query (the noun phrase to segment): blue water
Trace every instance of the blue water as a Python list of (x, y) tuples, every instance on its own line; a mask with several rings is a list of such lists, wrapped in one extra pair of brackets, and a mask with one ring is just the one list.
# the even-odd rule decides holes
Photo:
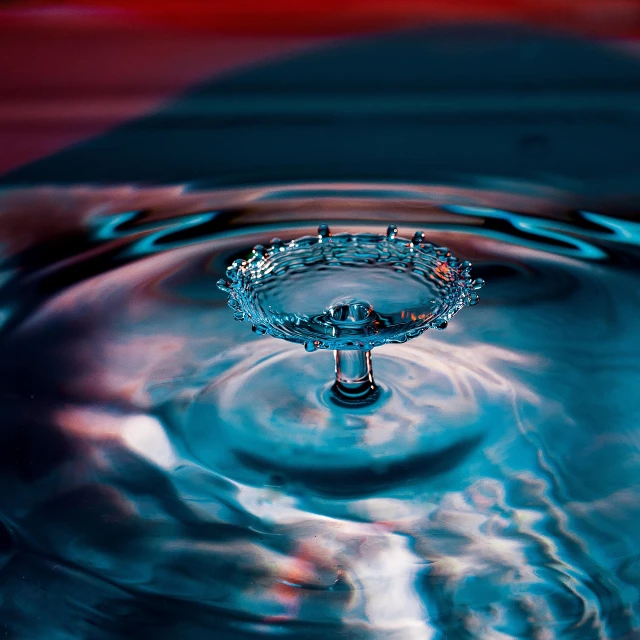
[(445, 329), (450, 319), (464, 306), (477, 304), (479, 297), (475, 290), (483, 288), (483, 280), (471, 280), (469, 260), (462, 263), (446, 248), (424, 242), (424, 232), (417, 231), (411, 239), (399, 236), (396, 225), (389, 225), (386, 233), (332, 234), (327, 224), (321, 224), (316, 235), (293, 239), (285, 245), (280, 238), (272, 239), (269, 247), (256, 245), (247, 260), (235, 260), (217, 286), (228, 295), (228, 302), (237, 320), (251, 322), (253, 331), (305, 345), (307, 352), (319, 349), (370, 350), (374, 347), (417, 337), (430, 328)]
[[(0, 193), (3, 232), (0, 299), (0, 390), (3, 410), (0, 437), (0, 628), (7, 637), (32, 640), (139, 638), (337, 638), (423, 640), (477, 639), (636, 639), (640, 633), (640, 449), (639, 370), (640, 224), (606, 211), (569, 211), (551, 193), (481, 192), (414, 185), (381, 185), (364, 192), (315, 185), (218, 191), (176, 187), (74, 187), (17, 189)], [(286, 242), (329, 224), (335, 233), (378, 233), (390, 219), (408, 234), (420, 228), (428, 240), (473, 263), (473, 275), (486, 280), (481, 304), (458, 313), (445, 332), (430, 331), (407, 343), (375, 348), (375, 373), (384, 395), (372, 406), (350, 408), (329, 404), (324, 394), (334, 370), (330, 351), (306, 352), (302, 346), (259, 335), (235, 321), (217, 284), (228, 265), (277, 235)]]

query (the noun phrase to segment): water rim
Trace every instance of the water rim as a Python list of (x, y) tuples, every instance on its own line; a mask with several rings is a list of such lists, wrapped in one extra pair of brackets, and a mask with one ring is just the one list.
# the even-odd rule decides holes
[[(461, 262), (446, 248), (427, 242), (422, 232), (416, 232), (411, 239), (398, 236), (396, 225), (390, 225), (385, 234), (357, 233), (344, 233), (333, 235), (327, 225), (320, 225), (317, 235), (298, 238), (285, 244), (275, 237), (268, 248), (257, 244), (248, 259), (235, 261), (226, 271), (226, 278), (218, 281), (218, 287), (227, 293), (229, 306), (233, 309), (235, 320), (251, 322), (254, 332), (305, 345), (307, 350), (326, 349), (368, 351), (375, 347), (392, 342), (403, 342), (420, 335), (429, 328), (444, 329), (450, 320), (462, 307), (476, 304), (480, 299), (476, 292), (485, 283), (480, 279), (471, 279), (471, 262)], [(264, 286), (287, 276), (293, 269), (313, 264), (329, 267), (333, 264), (343, 263), (346, 258), (352, 266), (374, 264), (393, 267), (397, 272), (418, 274), (428, 286), (435, 286), (439, 296), (436, 307), (427, 313), (415, 315), (388, 331), (377, 332), (373, 322), (368, 323), (369, 330), (358, 335), (357, 330), (346, 335), (329, 335), (321, 329), (325, 320), (330, 319), (331, 309), (324, 310), (324, 314), (315, 318), (301, 317), (295, 315), (283, 316), (263, 307), (257, 295)]]

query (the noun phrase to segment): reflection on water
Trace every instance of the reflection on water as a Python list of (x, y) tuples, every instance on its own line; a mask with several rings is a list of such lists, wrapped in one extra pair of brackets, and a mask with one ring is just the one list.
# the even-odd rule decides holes
[[(0, 391), (3, 399), (0, 463), (0, 628), (14, 638), (388, 638), (412, 640), (455, 638), (632, 639), (640, 628), (640, 499), (637, 485), (640, 468), (638, 330), (640, 225), (602, 212), (563, 212), (552, 200), (426, 187), (308, 187), (217, 192), (163, 189), (74, 188), (7, 191), (1, 197), (2, 250)], [(431, 241), (474, 263), (474, 276), (486, 279), (482, 305), (458, 316), (447, 330), (377, 350), (376, 377), (387, 394), (379, 406), (348, 410), (325, 405), (321, 393), (331, 378), (331, 356), (253, 334), (234, 320), (216, 283), (227, 264), (276, 235), (286, 240), (314, 231), (321, 220), (337, 231), (377, 232), (390, 211), (407, 234), (420, 227)]]

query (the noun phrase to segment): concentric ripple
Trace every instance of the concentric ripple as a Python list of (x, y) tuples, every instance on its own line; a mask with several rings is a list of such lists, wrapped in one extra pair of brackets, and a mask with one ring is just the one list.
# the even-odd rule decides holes
[[(635, 640), (640, 630), (640, 464), (639, 225), (603, 212), (552, 216), (561, 206), (554, 200), (537, 209), (530, 188), (526, 199), (417, 185), (383, 199), (339, 196), (336, 184), (322, 202), (314, 184), (312, 200), (264, 188), (222, 194), (185, 189), (57, 189), (0, 194), (4, 234), (0, 294), (0, 391), (3, 403), (0, 456), (0, 636), (38, 640), (79, 637), (94, 640), (147, 637), (162, 640), (293, 638), (361, 640)], [(375, 405), (346, 407), (327, 401), (333, 363), (327, 350), (307, 353), (297, 345), (252, 333), (230, 315), (225, 295), (215, 286), (228, 265), (278, 234), (284, 246), (329, 221), (336, 234), (376, 235), (392, 209), (398, 225), (424, 228), (429, 240), (474, 263), (474, 275), (487, 279), (482, 306), (458, 316), (446, 332), (431, 332), (406, 344), (382, 344), (373, 358), (380, 396)], [(294, 306), (312, 318), (329, 308), (333, 324), (367, 324), (378, 309), (392, 317), (427, 303), (453, 283), (424, 284), (418, 275), (383, 267), (373, 280), (343, 278), (366, 269), (322, 270), (314, 287), (269, 288), (269, 303), (285, 315)], [(50, 231), (35, 222), (52, 219), (62, 201), (69, 230)], [(409, 305), (399, 279), (420, 284)], [(326, 245), (313, 235), (305, 249), (321, 253)], [(321, 297), (330, 272), (336, 297)]]
[[(369, 492), (373, 486), (392, 486), (409, 472), (419, 477), (431, 477), (456, 466), (476, 449), (500, 422), (509, 422), (511, 409), (505, 395), (508, 386), (505, 380), (484, 380), (457, 355), (444, 361), (442, 352), (397, 346), (392, 353), (380, 353), (377, 358), (377, 378), (382, 390), (381, 397), (373, 406), (342, 408), (329, 400), (329, 380), (332, 364), (328, 354), (309, 355), (291, 346), (269, 342), (249, 351), (240, 348), (228, 362), (229, 368), (196, 397), (184, 422), (185, 439), (191, 454), (205, 465), (235, 479), (258, 485), (268, 481), (268, 475), (293, 478), (302, 485), (309, 484), (329, 494)], [(507, 412), (498, 420), (496, 410)], [(208, 446), (212, 438), (218, 443), (216, 447)], [(340, 475), (351, 481), (338, 482)]]

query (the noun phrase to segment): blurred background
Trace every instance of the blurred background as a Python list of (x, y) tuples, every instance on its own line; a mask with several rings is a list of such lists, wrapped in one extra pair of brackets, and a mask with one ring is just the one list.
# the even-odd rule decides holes
[(640, 12), (637, 0), (534, 0), (478, 2), (465, 0), (443, 3), (428, 0), (265, 3), (249, 1), (192, 2), (4, 2), (0, 10), (0, 167), (4, 184), (135, 180), (182, 182), (212, 180), (230, 183), (279, 179), (300, 178), (376, 179), (376, 167), (364, 167), (366, 156), (385, 160), (384, 177), (431, 179), (466, 174), (525, 177), (589, 190), (610, 196), (635, 190)]
[[(0, 636), (18, 640), (206, 639), (511, 640), (638, 640), (640, 636), (640, 379), (638, 342), (640, 293), (640, 0), (320, 0), (48, 1), (0, 1)], [(332, 357), (254, 333), (235, 320), (216, 284), (232, 261), (248, 257), (254, 245), (316, 233), (321, 222), (338, 232), (381, 232), (392, 222), (408, 238), (417, 230), (473, 265), (473, 274), (486, 280), (481, 304), (456, 316), (447, 330), (376, 350), (375, 375), (393, 401), (370, 413), (336, 409), (317, 392), (332, 378)]]

